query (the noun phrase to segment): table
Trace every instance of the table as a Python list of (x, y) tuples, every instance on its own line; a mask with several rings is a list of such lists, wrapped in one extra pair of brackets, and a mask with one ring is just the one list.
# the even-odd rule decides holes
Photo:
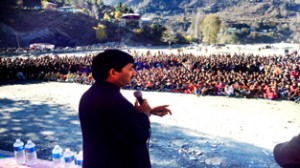
[(36, 164), (32, 166), (21, 165), (17, 164), (14, 158), (13, 157), (10, 157), (6, 158), (0, 159), (0, 168), (52, 168), (52, 163), (49, 161), (38, 159)]

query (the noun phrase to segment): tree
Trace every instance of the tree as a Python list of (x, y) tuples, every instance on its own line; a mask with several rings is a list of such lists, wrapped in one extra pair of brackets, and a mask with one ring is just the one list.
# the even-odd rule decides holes
[(123, 15), (121, 11), (116, 11), (114, 15), (114, 18), (119, 21), (121, 19), (122, 15)]
[(173, 43), (174, 43), (178, 41), (177, 35), (171, 27), (170, 26), (165, 28), (167, 29), (163, 32), (161, 40), (164, 42), (168, 42), (170, 46), (172, 42)]
[(97, 27), (93, 27), (94, 30), (95, 28), (96, 34), (96, 38), (101, 41), (106, 40), (107, 39), (106, 26), (102, 24), (99, 23)]
[(190, 43), (191, 43), (193, 39), (191, 35), (188, 35), (184, 36), (184, 38), (185, 42)]
[(139, 35), (143, 33), (144, 32), (143, 29), (139, 28), (137, 29), (135, 29), (134, 32), (135, 34)]
[(107, 21), (111, 21), (111, 20), (110, 16), (106, 13), (104, 13), (103, 20)]
[(102, 6), (103, 5), (103, 1), (101, 0), (97, 0), (96, 2), (98, 6)]
[(221, 44), (236, 44), (238, 42), (238, 38), (236, 34), (234, 33), (230, 33), (232, 34), (225, 34), (220, 37), (219, 42)]
[(256, 31), (252, 31), (249, 35), (248, 38), (253, 39), (253, 40), (257, 39), (258, 35)]
[(133, 9), (131, 8), (130, 7), (127, 13), (134, 13)]
[(126, 4), (122, 6), (121, 7), (121, 12), (126, 13), (128, 13), (129, 9), (127, 4)]
[(64, 0), (64, 5), (70, 5), (70, 0)]
[(98, 21), (99, 17), (99, 9), (97, 5), (95, 4), (92, 5), (92, 11), (94, 16)]
[(90, 3), (94, 5), (95, 3), (96, 5), (96, 0), (90, 0)]
[(219, 34), (221, 22), (219, 17), (215, 15), (211, 14), (206, 16), (205, 17), (202, 22), (201, 25), (203, 37), (203, 42), (211, 44), (217, 42), (218, 32)]
[(115, 6), (115, 10), (118, 11), (122, 11), (122, 3), (121, 2), (117, 2), (119, 3)]
[(42, 0), (41, 3), (43, 9), (46, 9), (47, 7), (47, 5), (48, 1), (46, 0)]

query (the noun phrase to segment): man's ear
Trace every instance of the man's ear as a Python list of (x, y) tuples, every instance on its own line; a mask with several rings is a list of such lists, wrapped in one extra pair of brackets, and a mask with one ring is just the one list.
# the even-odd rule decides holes
[(109, 70), (109, 76), (114, 77), (115, 77), (115, 74), (116, 76), (118, 72), (114, 69), (113, 68)]
[(117, 72), (115, 69), (111, 69), (108, 71), (108, 75), (106, 81), (113, 83), (117, 80), (118, 77)]

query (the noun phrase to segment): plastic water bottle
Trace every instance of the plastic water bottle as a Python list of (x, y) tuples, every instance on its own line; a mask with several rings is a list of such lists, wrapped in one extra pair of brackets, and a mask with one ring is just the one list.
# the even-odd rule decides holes
[(37, 158), (36, 147), (34, 143), (30, 140), (28, 140), (25, 146), (26, 163), (29, 166), (37, 164), (36, 163)]
[(66, 149), (65, 150), (65, 151), (63, 155), (65, 168), (70, 168), (74, 166), (74, 159), (75, 161), (74, 153), (68, 148)]
[(20, 164), (25, 164), (25, 155), (24, 144), (20, 139), (16, 139), (15, 143), (13, 144), (14, 150), (14, 156), (16, 160), (17, 163)]
[(76, 164), (78, 168), (81, 168), (82, 167), (83, 159), (83, 153), (84, 152), (80, 151), (77, 156), (76, 159)]
[(53, 168), (63, 168), (63, 152), (62, 147), (61, 149), (59, 145), (55, 145), (54, 149), (52, 150), (52, 154)]

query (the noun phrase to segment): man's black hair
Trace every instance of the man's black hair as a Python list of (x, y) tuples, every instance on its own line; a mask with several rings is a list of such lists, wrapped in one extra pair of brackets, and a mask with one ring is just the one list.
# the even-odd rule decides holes
[(92, 74), (93, 78), (97, 81), (103, 81), (107, 79), (109, 70), (111, 69), (115, 69), (115, 70), (120, 72), (122, 68), (128, 64), (129, 63), (134, 63), (134, 61), (133, 57), (129, 54), (120, 50), (116, 49), (108, 49), (103, 52), (100, 53), (95, 56), (92, 62)]

